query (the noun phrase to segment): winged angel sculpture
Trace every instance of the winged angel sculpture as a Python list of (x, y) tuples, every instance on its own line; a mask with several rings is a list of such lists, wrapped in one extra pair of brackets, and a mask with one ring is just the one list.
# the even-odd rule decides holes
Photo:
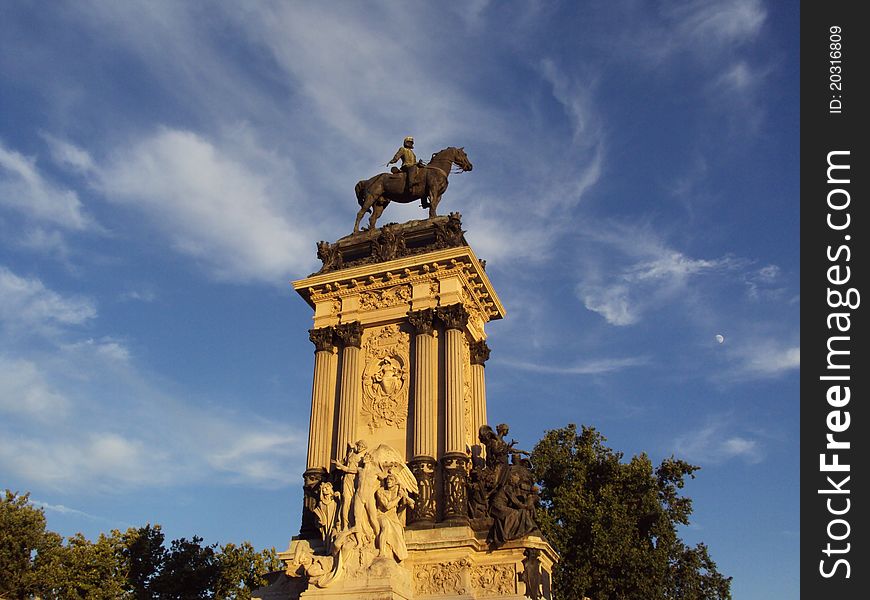
[[(404, 539), (403, 511), (414, 506), (413, 496), (419, 492), (415, 477), (396, 450), (384, 443), (369, 452), (364, 441), (360, 440), (354, 444), (349, 444), (344, 462), (333, 461), (337, 472), (342, 478), (341, 493), (334, 492), (332, 482), (323, 482), (317, 511), (323, 543), (316, 553), (310, 542), (301, 540), (297, 543), (293, 559), (288, 565), (287, 572), (290, 576), (307, 576), (310, 582), (317, 587), (326, 587), (345, 575), (354, 575), (368, 568), (375, 559), (381, 558), (401, 562), (408, 554)], [(341, 510), (333, 505), (337, 497)]]

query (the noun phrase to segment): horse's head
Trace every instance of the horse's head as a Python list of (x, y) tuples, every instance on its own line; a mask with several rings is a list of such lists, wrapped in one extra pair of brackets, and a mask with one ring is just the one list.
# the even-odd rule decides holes
[(467, 172), (472, 170), (473, 166), (466, 154), (464, 150), (464, 146), (459, 148), (455, 148), (455, 152), (453, 157), (452, 162), (456, 165), (463, 171)]

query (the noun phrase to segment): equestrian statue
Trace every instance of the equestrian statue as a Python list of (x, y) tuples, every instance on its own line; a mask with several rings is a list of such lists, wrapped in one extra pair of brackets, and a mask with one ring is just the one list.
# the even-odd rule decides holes
[(429, 208), (429, 218), (437, 216), (436, 209), (448, 184), (448, 177), (454, 164), (458, 169), (456, 173), (470, 171), (473, 167), (463, 148), (449, 147), (433, 154), (428, 164), (418, 161), (413, 150), (414, 144), (413, 137), (408, 136), (387, 166), (402, 160), (402, 168), (392, 167), (391, 173), (381, 173), (367, 180), (360, 180), (355, 187), (356, 196), (360, 206), (354, 226), (354, 233), (358, 232), (361, 220), (367, 212), (372, 212), (369, 221), (369, 230), (375, 229), (376, 221), (390, 202), (410, 203), (420, 199), (422, 208)]

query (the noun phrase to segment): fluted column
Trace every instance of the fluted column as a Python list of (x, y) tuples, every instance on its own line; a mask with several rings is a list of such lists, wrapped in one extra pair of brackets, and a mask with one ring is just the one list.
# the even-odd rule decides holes
[(348, 444), (356, 442), (356, 421), (359, 414), (362, 390), (361, 375), (361, 340), (363, 328), (361, 322), (352, 322), (335, 326), (335, 333), (342, 345), (341, 356), (341, 365), (342, 371), (339, 398), (339, 409), (336, 448), (337, 455), (342, 457)]
[(320, 469), (326, 472), (329, 468), (331, 455), (335, 390), (335, 364), (338, 358), (333, 351), (334, 345), (334, 331), (332, 326), (309, 330), (309, 337), (315, 348), (315, 356), (307, 461), (307, 470)]
[(484, 340), (471, 342), (470, 349), (472, 405), (472, 421), (474, 429), (474, 437), (477, 438), (477, 433), (480, 427), (487, 423), (486, 408), (485, 363), (488, 359), (490, 354), (490, 349)]
[(431, 308), (409, 312), (408, 321), (415, 328), (414, 389), (413, 456), (410, 467), (418, 482), (419, 491), (416, 504), (410, 515), (412, 522), (434, 522), (437, 515), (435, 487), (435, 474), (437, 443), (437, 360), (434, 333), (434, 311)]
[(335, 375), (333, 345), (334, 332), (331, 326), (309, 330), (309, 338), (315, 346), (315, 357), (306, 470), (304, 474), (302, 523), (299, 535), (305, 538), (318, 537), (318, 527), (314, 509), (316, 508), (319, 485), (328, 475), (332, 437), (333, 410), (332, 406), (335, 392)]
[(445, 453), (441, 460), (444, 477), (444, 520), (464, 522), (468, 519), (467, 497), (467, 479), (466, 464), (468, 459), (465, 449), (464, 412), (464, 383), (463, 342), (464, 330), (468, 320), (468, 313), (462, 305), (457, 304), (437, 308), (437, 316), (444, 323), (445, 331)]

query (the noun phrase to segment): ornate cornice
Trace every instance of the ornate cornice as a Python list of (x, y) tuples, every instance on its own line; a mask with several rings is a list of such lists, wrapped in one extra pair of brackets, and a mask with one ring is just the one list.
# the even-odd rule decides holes
[(455, 304), (436, 308), (436, 315), (447, 329), (456, 329), (463, 330), (468, 322), (469, 314), (466, 308), (460, 304)]
[(346, 298), (359, 296), (361, 302), (367, 302), (381, 296), (386, 297), (393, 293), (404, 294), (402, 290), (389, 291), (397, 286), (420, 286), (427, 283), (434, 288), (433, 297), (439, 293), (440, 282), (450, 278), (459, 278), (463, 296), (460, 302), (474, 313), (479, 314), (484, 323), (504, 316), (504, 310), (479, 262), (469, 246), (430, 251), (425, 257), (410, 256), (387, 263), (357, 266), (332, 273), (320, 274), (293, 283), (294, 287), (312, 307), (331, 301), (342, 301)]
[(356, 321), (353, 322), (341, 324), (334, 327), (335, 335), (345, 347), (351, 347), (360, 348), (362, 343), (363, 326), (360, 322)]
[(434, 310), (430, 308), (426, 308), (418, 311), (410, 311), (408, 314), (408, 321), (413, 327), (417, 334), (423, 334), (432, 335), (434, 330), (434, 322), (435, 314)]
[(309, 338), (315, 347), (315, 352), (327, 351), (331, 352), (335, 344), (335, 332), (333, 327), (309, 329)]

